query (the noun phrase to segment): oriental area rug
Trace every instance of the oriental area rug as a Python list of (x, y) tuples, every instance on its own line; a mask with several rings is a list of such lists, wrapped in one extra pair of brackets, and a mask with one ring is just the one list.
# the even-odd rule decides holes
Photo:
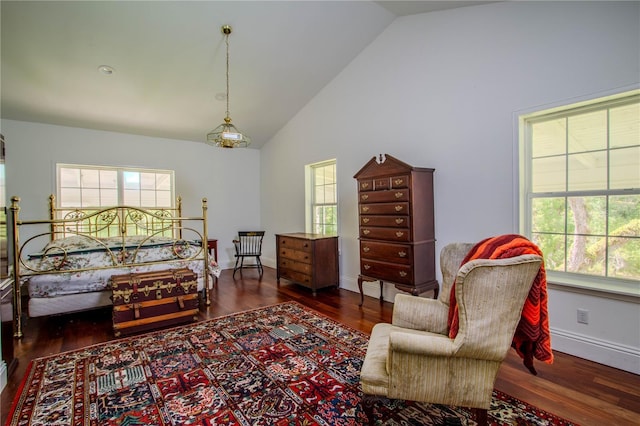
[[(5, 425), (283, 425), (368, 425), (361, 403), (362, 394), (359, 384), (359, 373), (367, 348), (368, 336), (294, 302), (287, 302), (180, 327), (117, 340), (31, 361)], [(439, 425), (452, 424), (475, 425), (470, 412), (461, 408), (384, 399), (376, 403), (374, 425)], [(488, 421), (493, 425), (572, 425), (566, 421), (495, 390)]]

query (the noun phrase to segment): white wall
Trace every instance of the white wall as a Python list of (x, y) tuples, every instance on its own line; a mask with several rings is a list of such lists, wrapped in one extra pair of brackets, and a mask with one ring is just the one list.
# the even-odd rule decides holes
[(208, 237), (218, 239), (218, 257), (222, 267), (232, 266), (233, 246), (231, 242), (240, 228), (260, 228), (260, 188), (258, 184), (260, 176), (260, 152), (252, 149), (226, 150), (212, 147), (203, 143), (149, 137), (9, 120), (2, 120), (2, 133), (5, 137), (7, 158), (6, 170), (7, 196), (18, 195), (21, 199), (20, 217), (24, 220), (47, 219), (48, 196), (56, 193), (55, 180), (56, 163), (143, 167), (175, 170), (176, 194), (183, 198), (183, 215), (188, 216), (198, 216), (202, 215), (201, 200), (204, 196), (208, 201)]
[[(399, 18), (304, 108), (262, 149), (262, 223), (270, 235), (265, 242), (264, 263), (275, 265), (274, 233), (304, 231), (304, 164), (337, 157), (341, 254), (341, 286), (356, 291), (359, 268), (357, 233), (357, 201), (354, 174), (373, 156), (384, 152), (415, 166), (435, 168), (436, 233), (438, 251), (450, 241), (476, 241), (495, 234), (517, 232), (517, 146), (514, 115), (519, 112), (640, 84), (640, 6), (638, 2), (504, 2)], [(640, 311), (637, 299), (626, 300), (602, 299), (600, 295), (582, 294), (551, 288), (549, 305), (554, 348), (640, 374)], [(581, 328), (576, 323), (576, 309), (589, 306), (591, 323)], [(365, 284), (367, 294), (377, 296), (377, 283)], [(385, 298), (392, 301), (395, 290), (385, 285)]]

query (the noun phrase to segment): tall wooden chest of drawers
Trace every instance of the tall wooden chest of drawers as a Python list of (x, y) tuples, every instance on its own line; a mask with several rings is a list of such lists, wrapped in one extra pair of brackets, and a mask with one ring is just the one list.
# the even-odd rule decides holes
[(358, 283), (362, 305), (364, 298), (362, 287), (363, 281), (380, 281), (380, 299), (382, 300), (383, 281), (393, 283), (397, 289), (417, 295), (433, 289), (436, 298), (439, 287), (436, 279), (435, 260), (435, 243), (433, 189), (433, 177), (434, 169), (413, 167), (388, 155), (380, 155), (379, 158), (374, 157), (353, 177), (357, 179), (358, 191), (360, 262), (360, 272)]
[(315, 296), (317, 289), (331, 286), (338, 287), (339, 283), (338, 237), (319, 234), (301, 233), (291, 233), (287, 234), (276, 234), (277, 254), (277, 282), (280, 283), (280, 278), (284, 278), (310, 288)]

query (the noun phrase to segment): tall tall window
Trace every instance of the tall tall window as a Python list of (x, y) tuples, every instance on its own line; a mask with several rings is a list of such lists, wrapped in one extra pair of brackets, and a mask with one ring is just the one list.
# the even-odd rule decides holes
[(546, 269), (561, 279), (573, 280), (585, 277), (595, 283), (624, 282), (637, 290), (640, 286), (640, 92), (634, 91), (621, 95), (521, 116), (521, 181), (522, 231), (536, 242), (544, 252)]
[(319, 163), (311, 164), (306, 167), (307, 184), (307, 229), (309, 232), (322, 234), (336, 234), (338, 230), (337, 225), (338, 216), (337, 211), (337, 190), (336, 167), (336, 159)]
[(58, 206), (62, 208), (69, 207), (99, 207), (119, 205), (127, 205), (137, 207), (174, 207), (174, 172), (170, 170), (161, 170), (75, 165), (57, 164), (57, 192)]

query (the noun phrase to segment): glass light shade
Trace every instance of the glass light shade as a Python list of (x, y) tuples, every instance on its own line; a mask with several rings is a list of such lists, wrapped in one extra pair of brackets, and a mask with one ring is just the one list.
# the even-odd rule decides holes
[(225, 118), (225, 122), (207, 134), (207, 143), (219, 147), (229, 148), (246, 147), (250, 145), (251, 139), (247, 136), (243, 134), (232, 124), (230, 119)]

